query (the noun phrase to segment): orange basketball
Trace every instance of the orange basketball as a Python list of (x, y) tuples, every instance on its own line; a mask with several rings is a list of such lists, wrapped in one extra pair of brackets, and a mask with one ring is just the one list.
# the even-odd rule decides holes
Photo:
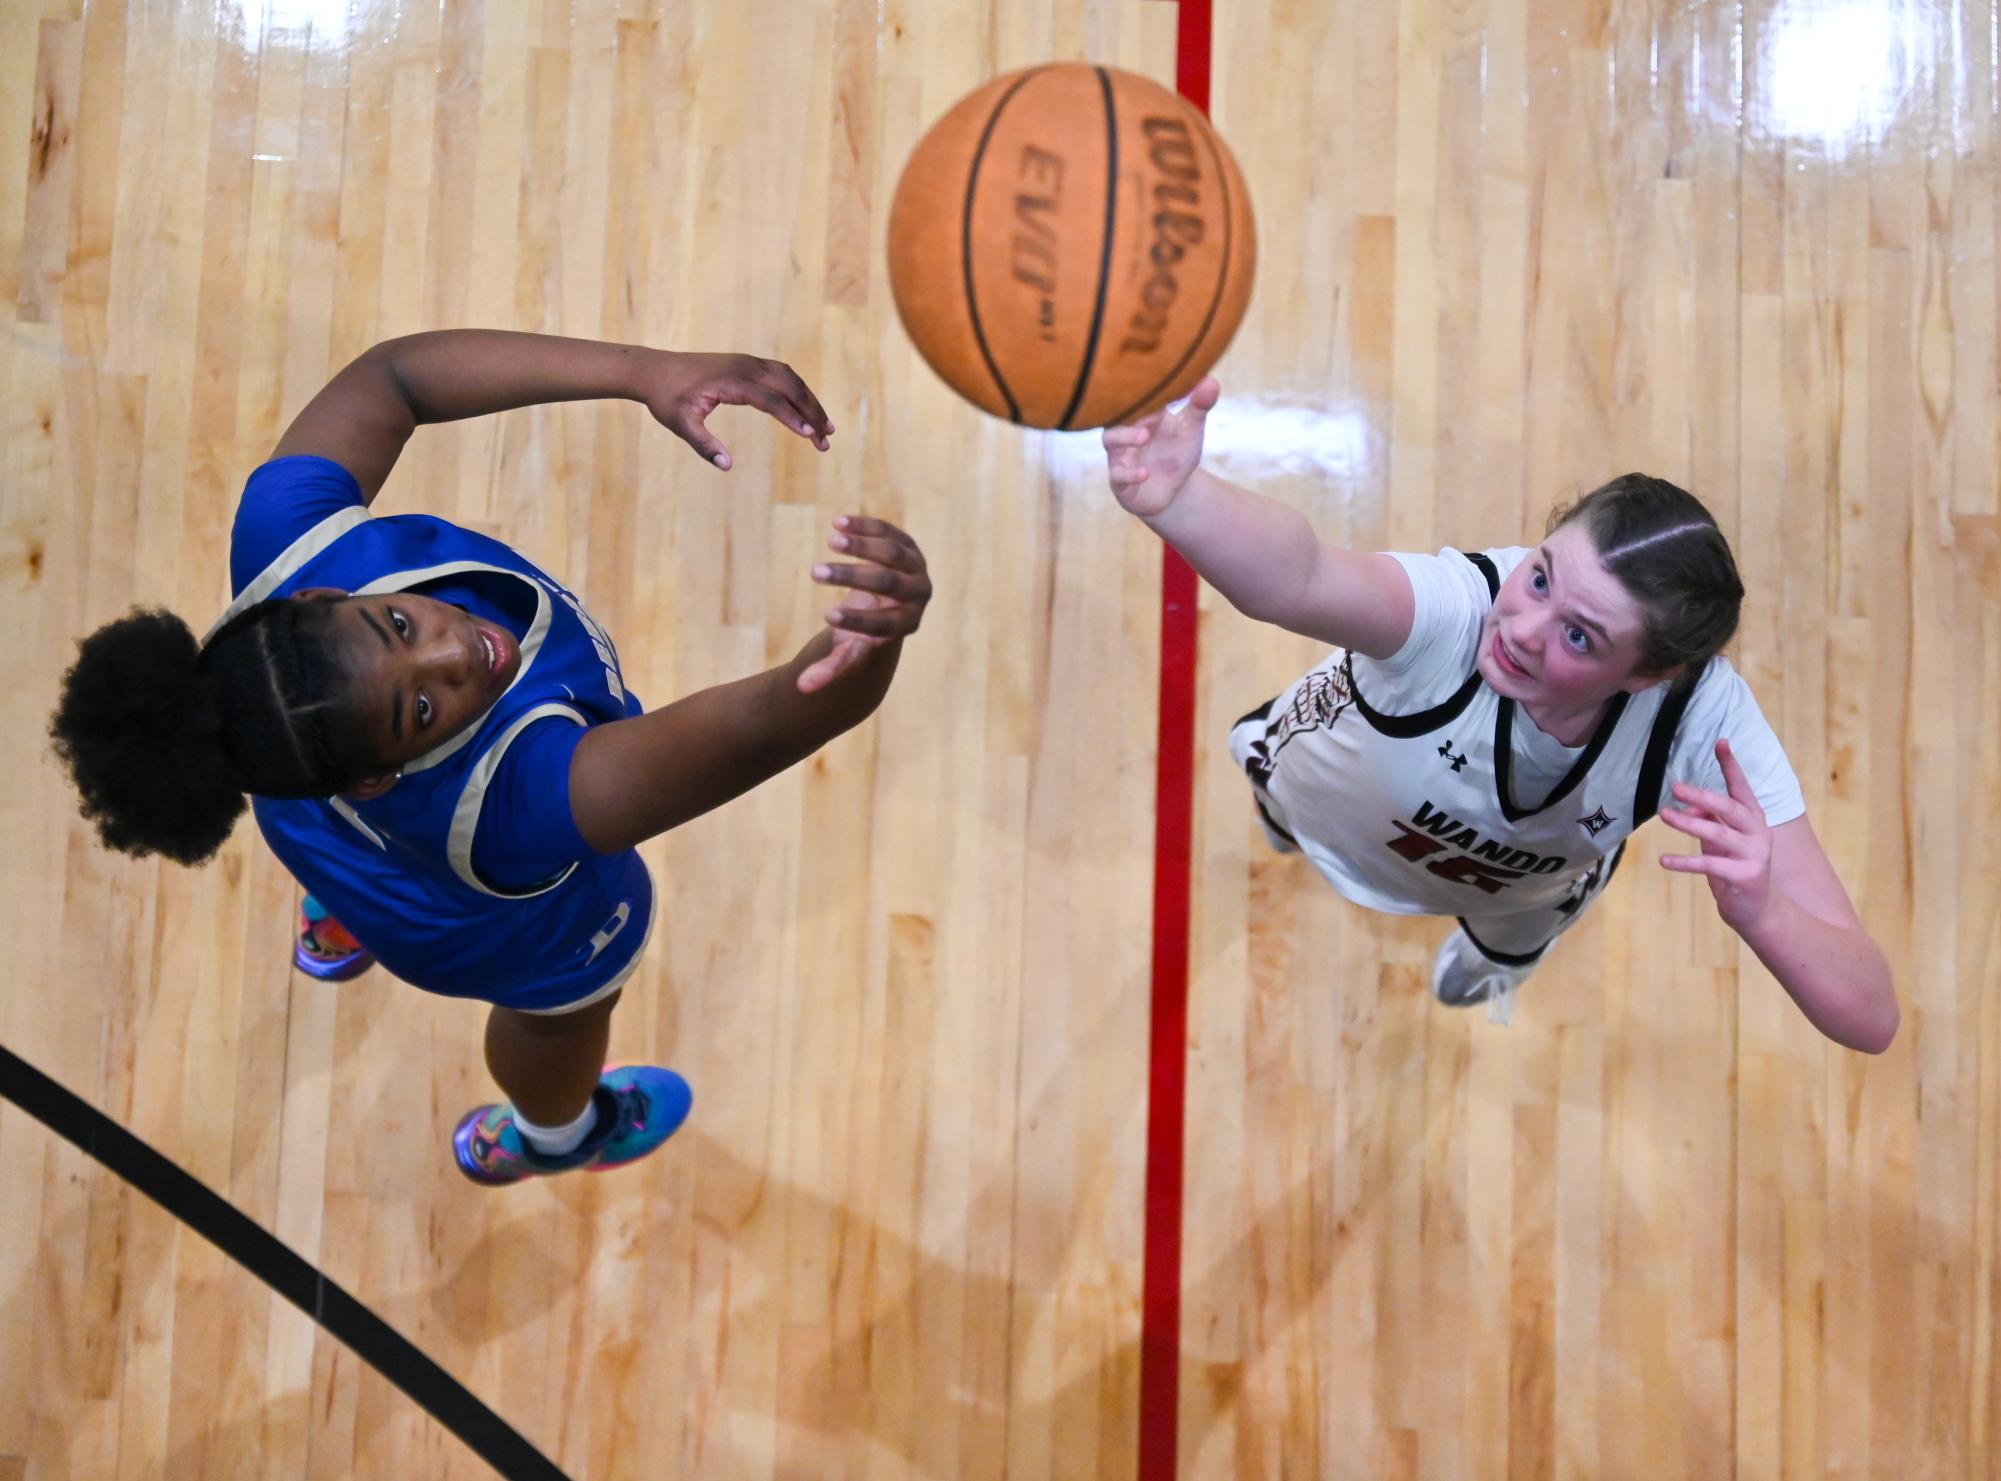
[(890, 280), (902, 322), (924, 358), (961, 395), (990, 413), (1033, 427), (1077, 429), (1133, 420), (1188, 392), (1228, 346), (1247, 306), (1255, 264), (1255, 230), (1247, 192), (1235, 162), (1204, 116), (1183, 98), (1142, 76), (1106, 67), (1067, 62), (1031, 68), (994, 79), (958, 103), (918, 142), (897, 185), (887, 234)]

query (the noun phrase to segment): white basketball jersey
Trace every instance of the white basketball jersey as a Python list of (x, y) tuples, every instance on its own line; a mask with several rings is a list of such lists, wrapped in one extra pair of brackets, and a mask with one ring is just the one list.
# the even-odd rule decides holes
[[(1635, 695), (1618, 693), (1566, 774), (1527, 793), (1517, 783), (1517, 731), (1534, 723), (1472, 670), (1453, 694), (1414, 713), (1395, 713), (1390, 680), (1371, 698), (1369, 676), (1386, 670), (1339, 649), (1262, 711), (1263, 730), (1244, 722), (1232, 736), (1238, 760), (1275, 805), (1275, 821), (1346, 898), (1381, 911), (1480, 918), (1581, 902), (1629, 834), (1658, 810), (1673, 779), (1721, 787), (1690, 761), (1701, 749), (1675, 743), (1677, 728), (1692, 702), (1716, 684), (1743, 686), (1724, 659), (1714, 659), (1691, 690), (1660, 684)], [(1493, 556), (1511, 568), (1527, 551), (1445, 557), (1470, 561), (1485, 579), (1489, 604), (1504, 575)], [(1771, 737), (1778, 770), (1797, 798), (1797, 785)], [(1796, 815), (1804, 808), (1781, 801), (1767, 807)]]

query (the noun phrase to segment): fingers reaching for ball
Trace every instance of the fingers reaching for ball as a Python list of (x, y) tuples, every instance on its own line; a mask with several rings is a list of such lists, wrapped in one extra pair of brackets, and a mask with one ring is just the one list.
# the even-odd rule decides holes
[(851, 560), (816, 564), (811, 575), (818, 584), (846, 589), (842, 602), (824, 615), (833, 636), (830, 651), (801, 674), (797, 686), (803, 694), (820, 690), (863, 665), (875, 649), (918, 631), (933, 590), (924, 554), (913, 538), (888, 521), (857, 514), (838, 516), (827, 546)]
[(1201, 463), (1208, 413), (1216, 406), (1221, 387), (1214, 376), (1206, 376), (1194, 387), (1185, 403), (1167, 407), (1132, 425), (1107, 427), (1101, 435), (1107, 455), (1107, 479), (1122, 507), (1143, 518), (1162, 514), (1185, 487)]

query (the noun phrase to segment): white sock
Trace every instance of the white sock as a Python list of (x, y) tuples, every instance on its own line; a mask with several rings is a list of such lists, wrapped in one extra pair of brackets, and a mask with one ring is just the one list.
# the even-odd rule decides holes
[(515, 1125), (522, 1137), (535, 1152), (546, 1157), (558, 1157), (573, 1151), (582, 1143), (594, 1128), (598, 1116), (594, 1090), (582, 1113), (572, 1121), (560, 1127), (546, 1128), (529, 1123), (517, 1110), (514, 1114)]

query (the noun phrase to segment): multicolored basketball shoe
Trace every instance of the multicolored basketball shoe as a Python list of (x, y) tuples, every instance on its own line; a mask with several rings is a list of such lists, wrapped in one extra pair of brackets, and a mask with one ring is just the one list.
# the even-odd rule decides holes
[(307, 893), (301, 900), (295, 935), (295, 964), (299, 970), (319, 980), (342, 981), (358, 976), (374, 964), (375, 959), (344, 926), (330, 916), (323, 905)]
[(453, 1134), (453, 1151), (461, 1173), (479, 1185), (498, 1186), (579, 1168), (600, 1172), (630, 1163), (657, 1149), (688, 1118), (693, 1095), (686, 1081), (669, 1069), (642, 1065), (609, 1067), (593, 1093), (599, 1119), (583, 1143), (570, 1153), (552, 1158), (536, 1152), (521, 1135), (510, 1104), (480, 1106), (461, 1119)]

